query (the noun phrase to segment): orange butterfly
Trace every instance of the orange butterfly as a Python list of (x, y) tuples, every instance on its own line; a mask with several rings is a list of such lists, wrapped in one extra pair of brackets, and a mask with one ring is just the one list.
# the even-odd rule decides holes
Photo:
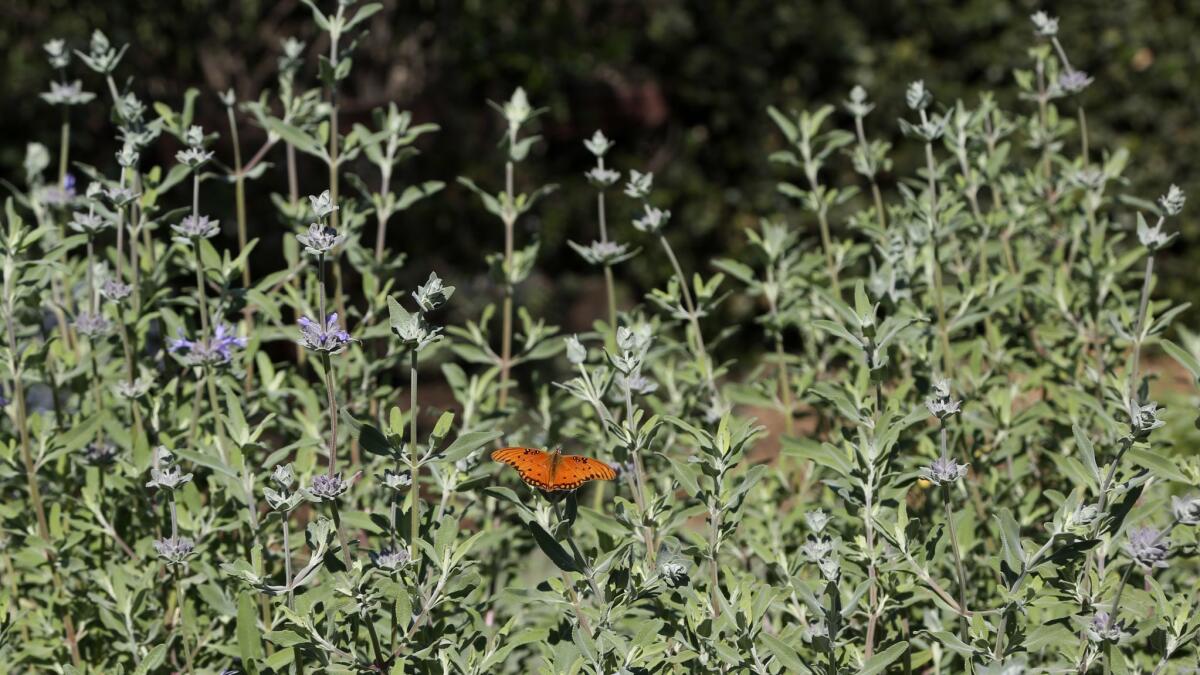
[(613, 480), (617, 473), (608, 465), (600, 460), (578, 455), (563, 455), (557, 450), (548, 452), (540, 449), (517, 447), (509, 447), (494, 451), (491, 456), (494, 461), (506, 464), (516, 469), (524, 481), (531, 486), (547, 492), (570, 491), (579, 488), (583, 483), (593, 480)]

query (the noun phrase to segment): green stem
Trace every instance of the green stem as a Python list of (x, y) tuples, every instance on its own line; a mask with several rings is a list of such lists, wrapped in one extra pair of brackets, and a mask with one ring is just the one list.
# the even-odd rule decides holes
[(1140, 365), (1140, 356), (1143, 339), (1144, 324), (1146, 318), (1154, 268), (1154, 254), (1149, 254), (1147, 260), (1139, 300), (1138, 313), (1133, 343), (1133, 352), (1131, 358), (1129, 386), (1129, 397), (1131, 404), (1137, 404), (1137, 393)]
[(331, 512), (340, 546), (342, 550), (344, 564), (348, 572), (353, 569), (353, 563), (350, 554), (348, 543), (342, 526), (339, 508), (335, 497), (329, 501)]
[(681, 290), (681, 294), (688, 312), (689, 320), (694, 336), (694, 343), (689, 341), (696, 357), (700, 362), (709, 388), (714, 396), (720, 399), (720, 394), (715, 382), (714, 366), (708, 353), (698, 319), (698, 314), (689, 289), (689, 285), (673, 249), (664, 234), (660, 233), (660, 243), (664, 250), (672, 267)]
[(208, 337), (210, 333), (210, 318), (207, 303), (207, 296), (205, 290), (205, 282), (204, 265), (202, 261), (199, 246), (199, 242), (197, 239), (193, 244), (193, 249), (195, 269), (195, 277), (197, 297), (201, 321), (202, 337)]
[[(942, 485), (943, 498), (947, 528), (954, 557), (958, 579), (959, 591), (958, 598), (960, 607), (964, 613), (969, 611), (966, 599), (967, 585), (967, 578), (957, 537), (950, 500), (950, 493), (948, 485)], [(961, 625), (961, 632), (964, 636), (967, 628), (965, 621)]]
[(285, 578), (285, 585), (287, 588), (287, 607), (294, 610), (294, 590), (292, 587), (292, 573), (290, 539), (290, 523), (289, 525), (290, 513), (282, 510), (281, 515), (283, 531), (283, 550)]
[(409, 458), (411, 479), (410, 490), (410, 558), (415, 565), (419, 559), (419, 544), (420, 498), (417, 431), (418, 403), (418, 353), (415, 347), (410, 351), (410, 439)]
[(866, 484), (864, 509), (866, 513), (865, 524), (865, 534), (866, 552), (868, 560), (869, 594), (868, 619), (865, 638), (864, 659), (870, 659), (874, 654), (876, 626), (879, 617), (878, 596), (878, 582), (875, 556), (873, 518), (872, 516), (874, 491), (873, 486), (874, 477), (872, 472), (869, 476)]
[[(609, 318), (609, 331), (608, 340), (610, 348), (615, 348), (615, 338), (617, 327), (617, 314), (613, 272), (610, 264), (604, 264), (604, 271), (605, 285)], [(608, 242), (606, 211), (606, 201), (604, 192), (601, 188), (597, 193), (597, 212), (600, 240), (603, 244)], [(604, 168), (604, 161), (602, 156), (597, 159), (600, 170)]]
[[(936, 165), (933, 154), (932, 143), (926, 142), (925, 149), (928, 178), (929, 201), (927, 217), (928, 232), (931, 242), (935, 303), (942, 349), (942, 368), (944, 376), (949, 376), (951, 369), (951, 358), (948, 326), (946, 316), (941, 265), (939, 251), (936, 215), (938, 200), (937, 196)], [(922, 109), (921, 114), (922, 122), (926, 121), (926, 113)]]
[[(505, 284), (502, 317), (502, 334), (500, 384), (498, 406), (502, 410), (506, 407), (511, 365), (512, 322), (514, 289), (511, 279), (511, 273), (514, 253), (515, 204), (514, 169), (513, 161), (508, 160), (505, 167), (506, 192), (509, 208), (514, 209), (511, 215), (504, 218), (505, 237), (504, 264)], [(510, 143), (515, 141), (515, 129), (510, 134)]]
[(62, 105), (62, 118), (60, 142), (60, 156), (59, 161), (58, 184), (60, 188), (65, 188), (65, 182), (67, 171), (69, 165), (70, 127), (69, 106)]
[[(869, 177), (878, 222), (881, 230), (886, 230), (887, 226), (885, 211), (880, 190), (873, 172)], [(856, 135), (864, 157), (869, 157), (870, 147), (866, 139), (862, 116), (856, 115), (855, 120)]]
[[(783, 342), (782, 327), (777, 304), (773, 295), (768, 292), (767, 297), (770, 312), (774, 325), (774, 329), (778, 331), (775, 335), (775, 350), (777, 361), (777, 373), (779, 381), (779, 387), (784, 407), (785, 433), (790, 436), (793, 432), (793, 417), (795, 410), (790, 379)], [(766, 268), (767, 284), (771, 287), (775, 287), (775, 273), (773, 263), (769, 263)]]
[[(6, 306), (5, 318), (10, 356), (13, 360), (13, 392), (16, 408), (16, 421), (20, 441), (21, 455), (25, 470), (27, 483), (37, 522), (39, 535), (46, 542), (52, 542), (36, 472), (36, 467), (31, 454), (28, 423), (20, 352), (17, 347), (13, 300), (15, 293), (12, 279), (14, 263), (11, 257), (5, 263), (4, 295)], [(63, 615), (63, 623), (72, 663), (76, 668), (80, 668), (81, 662), (73, 620), (68, 608)], [(63, 586), (54, 561), (55, 554), (52, 548), (46, 551), (56, 595), (62, 595)]]
[[(235, 210), (237, 223), (238, 249), (239, 256), (247, 248), (247, 235), (245, 183), (238, 130), (233, 106), (227, 106), (227, 114), (234, 154)], [(250, 257), (243, 259), (242, 272), (243, 289), (251, 288), (251, 276)], [(252, 359), (246, 365), (244, 388), (248, 392), (252, 389), (254, 376)], [(253, 333), (253, 312), (248, 303), (243, 310), (243, 317), (247, 325), (247, 330)]]

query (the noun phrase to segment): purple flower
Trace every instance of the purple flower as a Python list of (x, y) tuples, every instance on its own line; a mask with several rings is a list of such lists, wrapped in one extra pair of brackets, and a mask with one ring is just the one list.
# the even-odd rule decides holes
[(183, 564), (193, 552), (195, 547), (194, 541), (187, 537), (172, 537), (155, 540), (153, 544), (158, 555), (163, 558), (168, 566)]
[(330, 252), (345, 240), (345, 236), (338, 233), (333, 227), (319, 223), (312, 223), (305, 234), (297, 236), (298, 241), (305, 246), (307, 252), (315, 256), (322, 256)]
[(112, 323), (99, 313), (93, 313), (84, 311), (79, 313), (75, 319), (74, 326), (77, 332), (81, 335), (90, 339), (100, 338), (108, 335), (112, 330)]
[(170, 226), (177, 233), (176, 240), (186, 243), (201, 238), (211, 238), (220, 233), (219, 221), (211, 219), (207, 216), (188, 215), (181, 220), (179, 224)]
[(1133, 562), (1147, 570), (1168, 567), (1167, 559), (1170, 541), (1166, 540), (1165, 533), (1153, 527), (1133, 527), (1127, 534), (1127, 542), (1122, 548)]
[(108, 228), (111, 224), (106, 218), (92, 212), (76, 212), (67, 226), (77, 232), (94, 236), (100, 232)]
[(312, 479), (307, 491), (310, 497), (314, 501), (332, 501), (348, 490), (351, 485), (342, 478), (340, 474), (336, 474), (331, 476), (326, 474), (319, 474)]
[(965, 476), (968, 468), (968, 464), (957, 464), (953, 459), (946, 457), (941, 457), (920, 470), (920, 477), (936, 485), (955, 482)]
[(223, 322), (217, 324), (211, 337), (192, 340), (187, 339), (181, 328), (177, 337), (167, 346), (170, 352), (180, 354), (179, 358), (187, 366), (211, 366), (227, 364), (233, 360), (234, 348), (245, 348), (247, 339), (236, 336), (229, 325)]
[(1068, 93), (1077, 93), (1082, 91), (1086, 88), (1093, 82), (1093, 78), (1089, 77), (1085, 72), (1077, 70), (1069, 70), (1060, 76), (1058, 84), (1061, 89)]
[(118, 302), (129, 296), (132, 290), (131, 285), (124, 283), (117, 279), (109, 279), (100, 287), (100, 293), (109, 300), (114, 302)]
[(112, 444), (107, 442), (95, 441), (90, 443), (85, 447), (84, 456), (86, 463), (98, 466), (108, 465), (114, 462), (117, 454), (119, 450)]
[(381, 569), (390, 572), (396, 571), (408, 564), (410, 560), (410, 552), (406, 549), (384, 549), (378, 552), (369, 552), (371, 562)]
[(301, 317), (298, 322), (301, 333), (300, 344), (307, 349), (332, 355), (340, 353), (346, 349), (352, 339), (348, 332), (340, 328), (337, 321), (338, 317), (337, 313), (332, 313), (327, 316), (324, 326), (307, 317)]
[(1098, 643), (1110, 642), (1115, 643), (1127, 638), (1130, 634), (1125, 631), (1125, 623), (1110, 617), (1109, 613), (1099, 609), (1093, 616), (1086, 628), (1087, 637), (1093, 642)]

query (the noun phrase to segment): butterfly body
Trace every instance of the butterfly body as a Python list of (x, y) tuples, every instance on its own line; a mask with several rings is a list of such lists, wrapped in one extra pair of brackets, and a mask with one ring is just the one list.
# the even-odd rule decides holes
[(516, 469), (524, 481), (531, 486), (547, 492), (569, 491), (577, 489), (585, 483), (592, 480), (613, 480), (617, 474), (608, 464), (596, 459), (579, 455), (564, 455), (557, 450), (549, 451), (531, 448), (509, 447), (494, 451), (491, 456), (494, 461), (503, 463)]

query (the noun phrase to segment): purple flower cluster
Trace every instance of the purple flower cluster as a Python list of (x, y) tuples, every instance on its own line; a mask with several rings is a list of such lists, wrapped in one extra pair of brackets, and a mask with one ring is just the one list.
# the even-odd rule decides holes
[(327, 316), (323, 325), (307, 317), (301, 317), (298, 323), (300, 327), (301, 335), (300, 344), (310, 350), (332, 355), (340, 353), (346, 349), (352, 339), (348, 332), (341, 328), (337, 321), (338, 317), (337, 313), (332, 313)]
[(332, 501), (349, 489), (350, 483), (344, 480), (339, 473), (334, 475), (319, 474), (312, 479), (307, 491), (312, 501)]
[(213, 366), (227, 364), (232, 361), (235, 348), (245, 348), (247, 339), (236, 336), (228, 324), (218, 322), (211, 337), (192, 340), (187, 339), (181, 328), (177, 338), (171, 341), (168, 347), (169, 351), (179, 355), (180, 360), (187, 366)]
[(195, 547), (194, 541), (187, 537), (171, 537), (155, 540), (153, 544), (158, 555), (163, 558), (167, 565), (182, 565), (194, 551)]
[(1127, 534), (1127, 543), (1122, 547), (1131, 560), (1146, 570), (1168, 567), (1167, 558), (1169, 554), (1170, 543), (1166, 538), (1166, 533), (1152, 527), (1132, 527)]
[(953, 459), (946, 457), (941, 457), (920, 470), (919, 474), (921, 478), (937, 485), (956, 482), (967, 474), (968, 464), (958, 464)]
[(90, 339), (95, 339), (104, 337), (110, 334), (113, 328), (112, 323), (101, 314), (84, 311), (78, 314), (74, 323), (74, 327), (79, 334)]

